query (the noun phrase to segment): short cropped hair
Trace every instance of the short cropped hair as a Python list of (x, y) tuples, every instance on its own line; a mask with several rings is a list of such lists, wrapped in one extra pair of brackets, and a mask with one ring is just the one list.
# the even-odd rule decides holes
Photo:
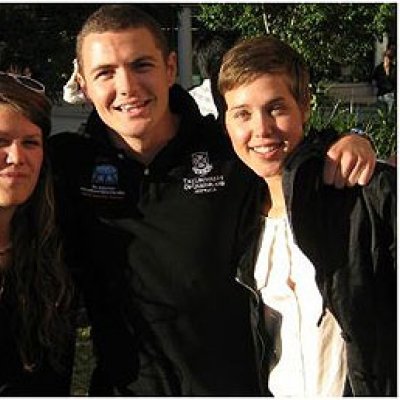
[(218, 88), (222, 96), (228, 91), (243, 85), (251, 83), (262, 75), (267, 74), (281, 73), (286, 75), (289, 81), (289, 88), (293, 96), (299, 105), (308, 107), (310, 101), (309, 80), (309, 70), (303, 58), (291, 47), (282, 41), (275, 37), (267, 35), (242, 40), (225, 54), (220, 71), (218, 81)]
[(83, 67), (82, 52), (83, 42), (86, 36), (92, 33), (102, 33), (110, 31), (116, 32), (133, 28), (147, 28), (153, 36), (157, 47), (161, 50), (165, 60), (166, 60), (170, 52), (168, 42), (163, 32), (159, 23), (151, 16), (142, 10), (130, 4), (112, 5), (108, 4), (101, 7), (96, 11), (90, 15), (83, 25), (77, 37), (76, 48), (76, 55), (80, 69)]

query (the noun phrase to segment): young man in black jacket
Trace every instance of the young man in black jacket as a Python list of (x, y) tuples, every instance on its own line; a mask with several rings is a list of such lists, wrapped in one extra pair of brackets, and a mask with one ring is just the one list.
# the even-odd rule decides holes
[[(90, 395), (258, 395), (262, 393), (258, 376), (250, 329), (247, 290), (235, 282), (235, 269), (247, 241), (246, 227), (253, 226), (252, 213), (246, 211), (254, 202), (252, 191), (258, 178), (235, 157), (227, 139), (213, 118), (202, 118), (193, 99), (181, 88), (174, 84), (176, 72), (176, 54), (170, 51), (159, 27), (150, 17), (131, 5), (104, 5), (86, 21), (77, 39), (78, 79), (82, 90), (95, 107), (83, 136), (67, 134), (55, 135), (51, 143), (61, 205), (61, 216), (66, 230), (70, 264), (83, 293), (90, 320), (97, 359)], [(332, 147), (327, 179), (343, 185), (343, 174), (351, 184), (366, 180), (374, 163), (374, 155), (366, 140), (355, 137), (345, 137)], [(349, 176), (345, 159), (349, 155), (357, 166), (355, 173)]]

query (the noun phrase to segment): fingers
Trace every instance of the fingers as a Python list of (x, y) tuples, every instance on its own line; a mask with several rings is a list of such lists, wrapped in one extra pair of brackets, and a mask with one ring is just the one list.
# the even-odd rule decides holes
[[(353, 186), (356, 184), (363, 185), (361, 186), (367, 185), (372, 177), (376, 164), (376, 155), (371, 151), (373, 147), (368, 147), (364, 151), (360, 151), (358, 155), (357, 162), (354, 164), (353, 171), (349, 174), (348, 179), (347, 186)], [(371, 146), (369, 142), (367, 146)]]
[(336, 188), (341, 189), (345, 187), (345, 186), (350, 187), (355, 185), (358, 179), (358, 171), (356, 167), (357, 165), (357, 158), (353, 158), (351, 154), (344, 154), (338, 161), (336, 164), (335, 174), (334, 177), (333, 184)]
[(363, 186), (368, 184), (372, 177), (376, 164), (376, 158), (374, 158), (364, 165), (359, 175), (357, 182), (358, 184)]
[(354, 187), (356, 184), (364, 186), (369, 182), (373, 174), (375, 168), (376, 160), (372, 159), (367, 162), (362, 158), (353, 158), (344, 156), (339, 159), (333, 159), (329, 157), (326, 158), (324, 168), (324, 183), (328, 185), (332, 185), (339, 189), (346, 187)]
[(338, 165), (338, 161), (336, 159), (332, 159), (329, 155), (329, 152), (325, 160), (323, 174), (323, 179), (325, 184), (329, 185), (333, 185), (333, 184), (335, 180), (336, 170)]
[(339, 188), (343, 188), (344, 186), (351, 187), (357, 183), (359, 174), (359, 167), (362, 161), (361, 159), (356, 157), (352, 154), (347, 154), (347, 153), (342, 156), (341, 161), (337, 169), (337, 173), (335, 177), (335, 181), (334, 183), (335, 187)]
[(348, 171), (348, 174), (346, 180), (346, 186), (348, 187), (352, 187), (359, 183), (359, 179), (361, 174), (364, 170), (365, 165), (363, 163), (361, 159), (357, 159), (352, 168)]
[(334, 149), (331, 149), (327, 154), (324, 167), (324, 183), (328, 185), (333, 185), (339, 189), (343, 188), (346, 186), (354, 186), (357, 182), (359, 176), (358, 159), (353, 153), (349, 152), (341, 153), (343, 152), (338, 152)]
[(357, 184), (362, 185), (366, 185), (372, 177), (376, 162), (376, 155), (369, 141), (364, 138), (357, 137), (356, 135), (349, 135), (342, 138), (332, 145), (328, 151), (325, 161), (323, 175), (324, 183), (328, 185), (332, 185), (340, 189), (346, 186), (351, 187)]
[(337, 167), (333, 184), (335, 188), (340, 189), (344, 188), (346, 185), (347, 181), (345, 177), (343, 176), (341, 171), (339, 167), (338, 169)]

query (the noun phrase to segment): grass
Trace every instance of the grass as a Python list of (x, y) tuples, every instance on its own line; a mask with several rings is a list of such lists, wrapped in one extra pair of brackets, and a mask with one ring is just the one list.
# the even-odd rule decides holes
[(73, 372), (71, 395), (74, 396), (87, 396), (90, 379), (94, 366), (94, 361), (92, 345), (90, 335), (90, 327), (77, 328), (77, 338), (75, 352), (75, 356)]

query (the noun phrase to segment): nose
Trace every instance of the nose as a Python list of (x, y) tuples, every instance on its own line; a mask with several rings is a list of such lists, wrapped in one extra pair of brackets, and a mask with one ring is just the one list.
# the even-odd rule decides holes
[(25, 159), (25, 155), (24, 150), (21, 144), (16, 142), (12, 142), (10, 145), (6, 150), (6, 163), (9, 164), (17, 165), (21, 165), (24, 163)]
[(117, 92), (121, 95), (125, 96), (129, 96), (133, 94), (137, 90), (138, 84), (138, 79), (136, 75), (131, 71), (127, 69), (126, 70), (120, 71), (118, 74), (116, 84)]
[(271, 135), (273, 131), (273, 119), (267, 113), (260, 111), (255, 116), (253, 120), (253, 132), (255, 136), (256, 137), (261, 138), (271, 136)]

